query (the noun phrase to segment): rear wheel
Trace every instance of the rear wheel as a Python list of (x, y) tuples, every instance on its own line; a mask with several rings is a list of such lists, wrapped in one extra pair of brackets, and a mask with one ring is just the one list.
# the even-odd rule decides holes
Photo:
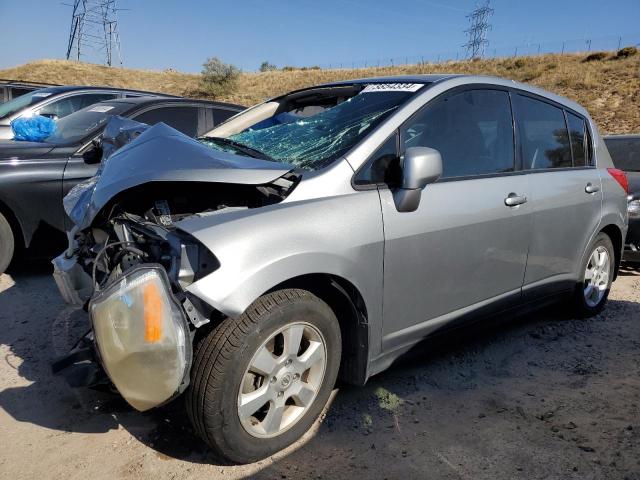
[(583, 263), (581, 281), (577, 286), (574, 296), (574, 307), (578, 316), (585, 317), (593, 316), (601, 312), (607, 300), (613, 279), (615, 264), (615, 253), (609, 236), (604, 233), (599, 233), (592, 242), (588, 250), (586, 259)]
[(340, 363), (341, 343), (340, 329), (336, 317), (328, 305), (307, 291), (295, 289), (286, 289), (267, 294), (252, 304), (242, 316), (225, 320), (213, 330), (197, 345), (191, 372), (191, 384), (186, 396), (187, 410), (195, 428), (216, 453), (233, 462), (246, 463), (264, 458), (288, 446), (302, 436), (319, 416), (329, 397), (337, 376)]
[(0, 274), (4, 273), (13, 258), (15, 246), (15, 242), (13, 232), (9, 223), (5, 217), (0, 212)]

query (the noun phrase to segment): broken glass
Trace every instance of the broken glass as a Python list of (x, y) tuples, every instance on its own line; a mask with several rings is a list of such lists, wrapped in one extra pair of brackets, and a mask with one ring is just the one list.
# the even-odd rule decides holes
[[(271, 125), (265, 127), (264, 120), (244, 131), (228, 138), (241, 146), (245, 146), (262, 153), (267, 158), (291, 164), (303, 169), (318, 170), (345, 153), (400, 106), (414, 92), (402, 90), (365, 89), (358, 94), (332, 107), (310, 116), (296, 116), (291, 112), (281, 113), (270, 118)], [(210, 147), (242, 155), (237, 149), (229, 145), (221, 145), (213, 139), (205, 139), (200, 140)]]

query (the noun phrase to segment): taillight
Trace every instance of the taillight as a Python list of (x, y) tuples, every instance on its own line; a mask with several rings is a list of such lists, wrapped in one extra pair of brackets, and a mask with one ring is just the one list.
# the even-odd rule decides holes
[(628, 196), (629, 193), (629, 188), (627, 176), (625, 172), (619, 169), (613, 168), (608, 168), (607, 171), (617, 182), (623, 189)]

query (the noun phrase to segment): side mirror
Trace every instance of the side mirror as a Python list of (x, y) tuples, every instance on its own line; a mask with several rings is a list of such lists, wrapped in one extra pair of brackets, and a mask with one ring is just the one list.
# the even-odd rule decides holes
[(415, 211), (418, 207), (420, 202), (422, 189), (427, 185), (436, 181), (441, 177), (443, 171), (441, 155), (437, 150), (426, 147), (410, 147), (406, 151), (401, 161), (402, 176), (401, 187), (393, 192), (393, 196), (396, 209), (400, 212), (410, 212)]
[(102, 148), (99, 141), (93, 140), (90, 148), (85, 151), (82, 155), (84, 162), (89, 165), (96, 164), (100, 163), (102, 158), (103, 152)]

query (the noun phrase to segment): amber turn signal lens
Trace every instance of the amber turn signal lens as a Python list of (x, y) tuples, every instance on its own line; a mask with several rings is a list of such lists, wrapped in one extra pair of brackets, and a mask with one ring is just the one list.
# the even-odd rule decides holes
[(163, 309), (164, 304), (159, 287), (157, 283), (150, 283), (144, 286), (143, 293), (144, 317), (145, 330), (144, 337), (145, 341), (149, 343), (155, 343), (160, 341), (162, 337)]

